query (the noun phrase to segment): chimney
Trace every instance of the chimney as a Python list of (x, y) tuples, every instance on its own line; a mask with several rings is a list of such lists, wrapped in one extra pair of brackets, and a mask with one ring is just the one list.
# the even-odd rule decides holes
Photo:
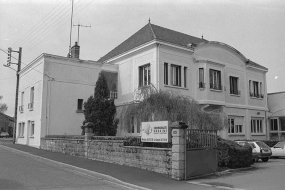
[(80, 47), (77, 43), (76, 41), (75, 44), (71, 49), (71, 58), (79, 59)]

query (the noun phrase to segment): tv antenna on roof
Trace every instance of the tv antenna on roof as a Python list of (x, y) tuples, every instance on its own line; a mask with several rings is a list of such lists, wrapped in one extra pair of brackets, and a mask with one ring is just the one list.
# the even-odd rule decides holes
[(78, 28), (78, 39), (77, 42), (79, 46), (79, 28), (82, 27), (92, 27), (90, 26), (83, 25), (79, 24), (76, 24), (78, 25), (74, 25), (72, 26), (77, 26)]

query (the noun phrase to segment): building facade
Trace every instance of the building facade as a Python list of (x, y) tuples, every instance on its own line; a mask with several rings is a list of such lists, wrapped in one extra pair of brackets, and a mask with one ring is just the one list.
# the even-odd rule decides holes
[[(239, 139), (266, 139), (268, 135), (268, 131), (266, 119), (266, 113), (268, 109), (267, 103), (266, 86), (266, 78), (267, 68), (251, 61), (233, 47), (223, 43), (211, 41), (195, 37), (149, 23), (100, 59), (99, 62), (106, 63), (118, 66), (118, 98), (116, 102), (117, 108), (134, 99), (134, 93), (142, 87), (151, 84), (160, 90), (174, 90), (179, 91), (182, 95), (191, 96), (198, 102), (205, 111), (210, 111), (221, 109), (226, 113), (229, 119), (229, 128), (220, 132), (220, 135), (225, 138), (234, 140)], [(131, 134), (123, 128), (118, 129), (118, 135), (140, 135), (140, 126), (135, 126)]]
[(268, 93), (268, 105), (269, 109), (268, 118), (269, 134), (270, 140), (274, 140), (283, 141), (285, 140), (285, 92), (277, 92), (275, 93)]
[(16, 135), (16, 143), (20, 144), (24, 144), (35, 147), (40, 147), (40, 138), (49, 135), (81, 135), (81, 127), (84, 120), (83, 107), (83, 103), (92, 95), (94, 95), (94, 89), (98, 76), (101, 71), (105, 71), (117, 75), (117, 66), (108, 64), (102, 65), (101, 63), (94, 61), (86, 61), (75, 58), (69, 58), (47, 54), (43, 54), (25, 67), (20, 72), (20, 79), (18, 105), (19, 105)]

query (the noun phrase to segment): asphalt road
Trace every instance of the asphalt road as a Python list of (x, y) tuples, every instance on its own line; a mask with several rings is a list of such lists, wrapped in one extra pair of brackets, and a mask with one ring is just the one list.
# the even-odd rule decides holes
[(130, 188), (95, 178), (79, 172), (71, 171), (63, 167), (58, 167), (53, 164), (48, 162), (44, 162), (38, 159), (29, 157), (25, 155), (20, 154), (7, 150), (0, 148), (0, 190), (11, 189), (19, 189), (23, 190), (30, 189), (28, 190), (42, 189), (63, 190), (67, 189), (70, 190), (74, 189), (91, 190), (115, 190), (132, 189)]
[(251, 169), (242, 171), (238, 171), (226, 174), (219, 176), (213, 176), (201, 179), (191, 180), (192, 181), (187, 181), (188, 183), (204, 185), (210, 185), (226, 187), (223, 189), (247, 190), (285, 190), (285, 158), (280, 158), (276, 159), (271, 157), (267, 163), (260, 161), (252, 165), (254, 167)]

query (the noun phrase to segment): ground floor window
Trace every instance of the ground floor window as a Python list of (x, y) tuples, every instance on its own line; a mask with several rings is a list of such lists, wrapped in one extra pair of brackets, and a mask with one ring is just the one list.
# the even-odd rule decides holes
[(228, 134), (242, 134), (243, 132), (243, 117), (230, 117), (228, 120), (229, 127), (228, 130)]
[(33, 121), (31, 121), (30, 135), (32, 138), (34, 135), (35, 122)]
[(251, 122), (251, 133), (263, 133), (263, 130), (262, 119), (252, 119)]
[(278, 131), (278, 119), (270, 119), (270, 130), (273, 131)]
[(24, 122), (20, 122), (18, 126), (18, 136), (20, 137), (24, 137), (24, 133), (25, 123)]

